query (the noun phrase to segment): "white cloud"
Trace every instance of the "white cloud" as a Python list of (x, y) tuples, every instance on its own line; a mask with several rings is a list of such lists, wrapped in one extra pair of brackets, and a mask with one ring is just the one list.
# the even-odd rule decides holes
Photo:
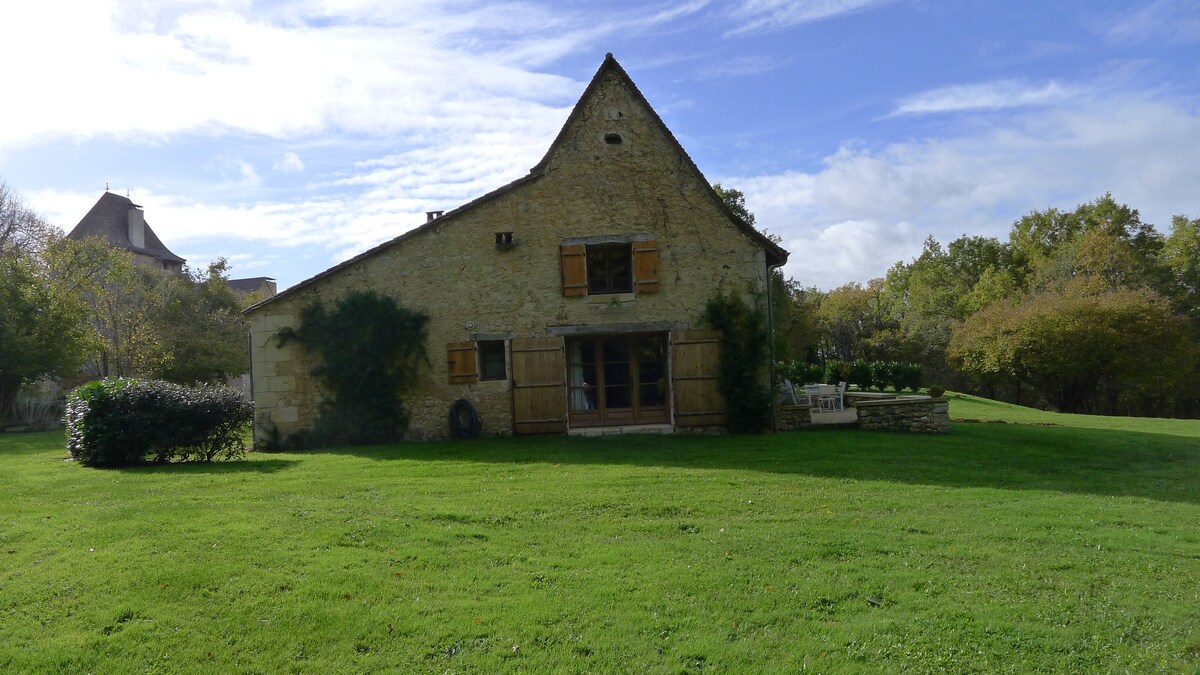
[(239, 184), (243, 187), (256, 187), (262, 182), (253, 165), (247, 162), (238, 162), (238, 169), (241, 179)]
[(743, 0), (729, 14), (738, 25), (729, 31), (727, 35), (738, 36), (754, 33), (781, 29), (804, 23), (808, 23), (866, 9), (891, 0)]
[(891, 264), (914, 257), (929, 233), (946, 243), (967, 233), (1005, 238), (1013, 221), (1031, 210), (1052, 207), (1071, 209), (1111, 191), (1115, 199), (1140, 209), (1143, 219), (1166, 232), (1173, 214), (1200, 214), (1195, 188), (1200, 180), (1200, 112), (1138, 99), (1110, 99), (1098, 105), (1030, 111), (998, 128), (934, 140), (905, 142), (872, 149), (843, 147), (825, 159), (823, 168), (811, 173), (793, 171), (777, 175), (722, 178), (721, 183), (742, 189), (759, 226), (781, 235), (792, 256), (785, 272), (803, 282), (826, 288), (883, 275)]
[(788, 61), (775, 59), (767, 56), (760, 55), (756, 56), (739, 57), (709, 66), (701, 70), (701, 77), (708, 78), (737, 77), (741, 76), (754, 75), (770, 71), (786, 65)]
[(541, 114), (540, 106), (562, 107), (580, 93), (578, 81), (532, 70), (564, 55), (589, 49), (617, 31), (626, 39), (698, 12), (708, 3), (698, 0), (667, 7), (566, 12), (522, 2), (496, 4), (471, 0), (450, 3), (419, 1), (400, 3), (314, 1), (284, 4), (221, 0), (166, 4), (123, 0), (82, 0), (74, 2), (17, 3), (0, 23), (0, 62), (25, 64), (6, 71), (6, 90), (39, 92), (7, 110), (0, 132), (0, 146), (65, 136), (154, 140), (179, 133), (231, 131), (280, 138), (312, 135), (333, 129), (359, 134), (390, 135), (461, 129), (509, 129)]
[(297, 153), (293, 152), (286, 152), (281, 159), (272, 166), (274, 170), (286, 173), (297, 172), (301, 172), (305, 169), (304, 164)]
[(1033, 86), (1017, 81), (1002, 81), (945, 87), (919, 93), (901, 101), (891, 115), (904, 115), (1012, 108), (1060, 104), (1083, 94), (1084, 89), (1068, 86), (1052, 81), (1039, 86)]
[(1112, 41), (1119, 42), (1130, 42), (1137, 43), (1148, 42), (1187, 43), (1200, 41), (1200, 9), (1194, 0), (1156, 0), (1143, 6), (1108, 19), (1101, 23), (1101, 28)]
[[(562, 102), (579, 88), (568, 78), (529, 72), (496, 59), (441, 45), (463, 27), (464, 17), (444, 15), (431, 4), (420, 21), (397, 25), (375, 23), (374, 8), (356, 8), (363, 13), (318, 28), (256, 6), (253, 14), (236, 4), (225, 7), (197, 3), (168, 13), (149, 11), (144, 21), (134, 21), (128, 5), (100, 0), (73, 5), (69, 12), (51, 3), (22, 3), (16, 17), (8, 16), (0, 30), (0, 57), (6, 62), (31, 64), (5, 73), (11, 90), (40, 92), (7, 112), (0, 134), (0, 144), (23, 143), (49, 136), (152, 138), (185, 132), (224, 129), (279, 138), (309, 134), (333, 127), (357, 133), (379, 134), (460, 127), (467, 123), (457, 112), (459, 107), (491, 111), (468, 123), (507, 124), (526, 117), (539, 101)], [(521, 90), (530, 99), (519, 103), (507, 93)]]

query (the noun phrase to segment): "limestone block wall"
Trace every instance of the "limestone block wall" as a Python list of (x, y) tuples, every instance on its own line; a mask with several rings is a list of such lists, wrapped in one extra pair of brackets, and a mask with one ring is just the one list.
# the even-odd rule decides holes
[(908, 431), (926, 433), (947, 433), (950, 429), (950, 421), (948, 412), (949, 400), (943, 397), (923, 399), (898, 399), (874, 401), (860, 401), (855, 404), (857, 411), (859, 425), (862, 429)]
[[(418, 388), (408, 396), (413, 438), (448, 437), (447, 412), (457, 398), (472, 400), (483, 420), (485, 433), (512, 433), (511, 354), (508, 380), (457, 384), (448, 383), (446, 344), (453, 342), (561, 335), (564, 329), (625, 330), (644, 324), (695, 327), (707, 300), (716, 292), (737, 292), (753, 302), (761, 302), (767, 279), (766, 256), (761, 246), (732, 224), (652, 114), (617, 77), (599, 81), (592, 98), (581, 102), (555, 146), (535, 174), (446, 215), (389, 244), (343, 264), (249, 312), (257, 441), (273, 429), (284, 435), (313, 425), (321, 398), (320, 383), (309, 374), (315, 364), (299, 343), (278, 344), (275, 336), (282, 327), (297, 328), (302, 308), (313, 301), (329, 306), (350, 292), (371, 290), (393, 296), (401, 305), (428, 313), (428, 360)], [(659, 288), (658, 292), (563, 297), (559, 245), (573, 237), (652, 237), (659, 246)], [(496, 246), (496, 232), (512, 232), (512, 245)], [(611, 143), (611, 133), (621, 136), (621, 143)]]
[(808, 428), (811, 424), (811, 415), (810, 408), (806, 405), (780, 405), (777, 411), (776, 418), (776, 425), (777, 431), (793, 431)]

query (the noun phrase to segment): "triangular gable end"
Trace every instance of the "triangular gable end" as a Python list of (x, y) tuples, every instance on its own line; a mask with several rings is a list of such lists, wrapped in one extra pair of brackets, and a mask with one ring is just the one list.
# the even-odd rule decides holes
[(782, 266), (787, 260), (789, 253), (730, 211), (674, 136), (610, 52), (583, 93), (541, 161), (525, 176), (443, 214), (439, 217), (378, 245), (296, 284), (261, 302), (243, 310), (243, 315), (249, 315), (279, 301), (289, 297), (319, 281), (403, 242), (433, 229), (450, 225), (458, 218), (480, 204), (490, 201), (522, 185), (538, 179), (547, 173), (560, 149), (566, 143), (571, 131), (577, 124), (585, 108), (595, 96), (597, 90), (609, 75), (618, 78), (639, 104), (648, 112), (651, 121), (684, 160), (685, 169), (694, 173), (699, 183), (716, 206), (727, 216), (731, 223), (765, 250), (769, 265)]
[(569, 143), (575, 129), (586, 109), (601, 103), (595, 100), (603, 83), (610, 77), (615, 77), (630, 93), (636, 102), (645, 109), (650, 119), (684, 161), (684, 169), (694, 173), (699, 183), (704, 186), (708, 196), (735, 226), (765, 250), (769, 261), (774, 266), (780, 266), (787, 262), (788, 252), (732, 212), (718, 195), (695, 163), (613, 55), (608, 52), (604, 61), (575, 105), (560, 131), (539, 163), (530, 169), (530, 175), (541, 175), (553, 169), (555, 162)]

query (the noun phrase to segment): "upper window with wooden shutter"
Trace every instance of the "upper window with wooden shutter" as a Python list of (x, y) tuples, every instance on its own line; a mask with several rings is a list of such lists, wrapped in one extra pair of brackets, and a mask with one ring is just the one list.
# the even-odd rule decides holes
[(562, 244), (560, 250), (563, 291), (563, 295), (568, 297), (575, 296), (585, 296), (588, 292), (586, 260), (586, 246), (582, 244)]
[(636, 292), (657, 292), (659, 288), (659, 261), (658, 246), (656, 240), (645, 240), (632, 243), (632, 251), (634, 274), (634, 288)]
[(447, 343), (447, 357), (448, 379), (450, 383), (475, 383), (478, 378), (476, 364), (476, 347), (473, 341)]
[(640, 239), (636, 241), (562, 244), (560, 250), (563, 290), (563, 295), (568, 297), (594, 295), (656, 292), (660, 290), (659, 254), (657, 241), (650, 239)]

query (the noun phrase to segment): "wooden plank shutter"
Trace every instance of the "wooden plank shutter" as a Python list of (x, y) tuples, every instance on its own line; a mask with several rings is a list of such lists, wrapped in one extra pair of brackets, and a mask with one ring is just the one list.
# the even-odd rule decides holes
[(513, 383), (513, 408), (514, 430), (516, 434), (562, 433), (567, 430), (567, 416), (566, 375), (563, 340), (557, 337), (513, 339), (511, 343), (511, 351)]
[(476, 354), (476, 344), (472, 341), (452, 342), (447, 344), (447, 357), (448, 377), (449, 383), (472, 383), (477, 381)]
[(718, 386), (721, 332), (713, 329), (686, 329), (671, 332), (672, 376), (672, 385), (675, 407), (675, 425), (679, 428), (726, 426), (728, 421), (725, 400)]
[(632, 249), (635, 282), (634, 287), (635, 292), (659, 292), (659, 254), (656, 240), (634, 241)]
[(581, 244), (562, 244), (560, 250), (563, 291), (563, 296), (587, 296), (586, 258), (586, 246)]

